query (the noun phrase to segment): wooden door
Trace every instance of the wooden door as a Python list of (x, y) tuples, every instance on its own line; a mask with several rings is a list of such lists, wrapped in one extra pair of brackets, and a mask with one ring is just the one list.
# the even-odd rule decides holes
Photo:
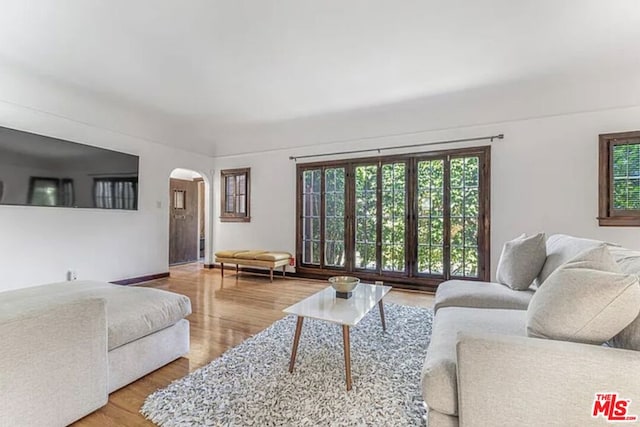
[(198, 182), (176, 179), (171, 178), (170, 183), (169, 208), (170, 210), (170, 235), (169, 264), (176, 264), (197, 261), (198, 259), (199, 238), (198, 227)]

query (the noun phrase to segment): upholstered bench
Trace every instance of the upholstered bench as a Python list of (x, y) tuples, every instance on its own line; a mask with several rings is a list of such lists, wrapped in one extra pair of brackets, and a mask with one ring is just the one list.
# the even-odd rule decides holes
[(221, 275), (224, 276), (224, 264), (236, 264), (236, 272), (239, 272), (239, 265), (246, 266), (268, 268), (270, 272), (270, 280), (273, 281), (273, 272), (274, 268), (282, 267), (282, 276), (285, 277), (286, 271), (286, 267), (292, 258), (291, 254), (287, 252), (281, 252), (261, 250), (224, 250), (215, 253), (215, 262), (220, 263)]

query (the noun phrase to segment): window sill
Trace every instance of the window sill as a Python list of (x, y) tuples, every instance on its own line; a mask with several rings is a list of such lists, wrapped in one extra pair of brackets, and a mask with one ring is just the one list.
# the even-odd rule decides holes
[(222, 222), (250, 222), (251, 218), (249, 217), (219, 217), (221, 223)]
[(618, 226), (623, 227), (636, 226), (640, 226), (640, 217), (628, 216), (624, 217), (599, 217), (597, 218), (599, 222), (599, 226)]

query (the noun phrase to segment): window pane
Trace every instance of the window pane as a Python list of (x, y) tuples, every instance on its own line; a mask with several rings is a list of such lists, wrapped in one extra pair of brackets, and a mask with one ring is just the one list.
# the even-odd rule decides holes
[(613, 146), (613, 208), (617, 210), (640, 210), (640, 144), (623, 144)]
[(233, 176), (227, 176), (223, 179), (225, 179), (225, 213), (235, 213), (235, 184), (236, 182)]
[(247, 194), (246, 193), (246, 175), (243, 173), (236, 176), (236, 194), (243, 195)]
[(388, 271), (405, 271), (405, 233), (406, 211), (406, 164), (400, 162), (395, 163), (382, 165), (382, 213), (381, 217), (382, 221), (382, 269)]
[(237, 198), (236, 209), (236, 213), (243, 214), (247, 213), (246, 212), (246, 195), (238, 195)]
[(378, 169), (376, 165), (364, 165), (355, 167), (355, 210), (356, 214), (355, 223), (355, 241), (356, 245), (355, 262), (355, 267), (361, 269), (376, 270), (378, 266), (376, 260), (377, 222), (377, 183)]
[(303, 263), (320, 265), (320, 204), (321, 198), (319, 181), (321, 176), (321, 169), (304, 170), (302, 179), (303, 183), (302, 207), (303, 225), (302, 232), (303, 248)]
[(417, 164), (417, 192), (416, 196), (418, 205), (417, 226), (417, 236), (418, 254), (417, 265), (418, 273), (423, 274), (443, 275), (443, 269), (443, 218), (444, 172), (444, 161), (440, 159), (420, 161)]
[(451, 183), (450, 198), (450, 244), (451, 248), (450, 257), (450, 276), (478, 277), (479, 273), (478, 244), (478, 230), (480, 206), (479, 191), (479, 158), (475, 156), (453, 158), (450, 162)]
[(345, 197), (345, 168), (329, 168), (325, 170), (325, 232), (324, 236), (325, 246), (324, 252), (325, 258), (325, 266), (343, 267), (345, 262), (345, 227), (344, 209)]

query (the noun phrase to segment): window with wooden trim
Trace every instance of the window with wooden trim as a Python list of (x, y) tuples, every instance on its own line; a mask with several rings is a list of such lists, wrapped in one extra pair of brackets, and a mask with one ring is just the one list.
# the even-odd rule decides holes
[(298, 270), (303, 275), (324, 277), (348, 273), (369, 281), (389, 279), (409, 287), (433, 289), (442, 281), (454, 278), (489, 280), (489, 183), (490, 147), (474, 148), (397, 156), (303, 164), (298, 165), (297, 216), (297, 256), (300, 261)]
[(220, 220), (223, 222), (250, 222), (250, 168), (243, 168), (241, 169), (221, 170), (221, 211)]
[(640, 131), (604, 134), (599, 136), (599, 226), (640, 226)]

